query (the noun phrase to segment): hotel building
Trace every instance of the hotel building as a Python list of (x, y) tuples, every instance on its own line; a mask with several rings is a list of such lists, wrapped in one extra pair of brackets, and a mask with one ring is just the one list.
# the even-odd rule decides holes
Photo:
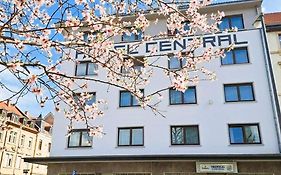
[[(273, 90), (275, 86), (271, 78), (271, 69), (266, 47), (264, 27), (257, 28), (253, 25), (261, 15), (261, 0), (238, 0), (229, 2), (215, 3), (204, 8), (201, 12), (210, 14), (219, 10), (224, 11), (226, 15), (219, 26), (221, 30), (234, 27), (238, 28), (238, 32), (220, 33), (203, 36), (203, 46), (227, 47), (231, 43), (235, 43), (235, 48), (227, 53), (225, 58), (216, 59), (208, 63), (208, 68), (216, 72), (217, 80), (213, 81), (203, 81), (195, 86), (190, 87), (183, 93), (171, 89), (164, 92), (164, 97), (158, 108), (165, 111), (165, 118), (156, 116), (149, 110), (142, 109), (132, 95), (124, 90), (93, 83), (89, 84), (88, 91), (94, 94), (93, 98), (108, 100), (108, 105), (104, 106), (105, 117), (95, 120), (96, 124), (103, 124), (105, 135), (101, 138), (93, 138), (88, 135), (84, 125), (76, 123), (70, 137), (66, 137), (68, 121), (62, 112), (55, 113), (54, 131), (51, 154), (49, 158), (37, 158), (27, 159), (25, 161), (48, 165), (48, 175), (155, 175), (235, 174), (244, 175), (274, 175), (281, 174), (281, 156), (279, 110)], [(72, 75), (106, 77), (106, 72), (87, 61), (81, 61), (79, 65), (70, 63), (61, 67), (65, 72)], [(179, 46), (178, 42), (182, 43), (189, 39), (185, 38), (177, 42), (163, 39), (153, 41), (158, 47), (158, 51), (172, 54)], [(144, 89), (145, 94), (170, 84), (165, 78), (158, 79), (163, 76), (163, 71), (155, 71), (149, 86)], [(166, 21), (160, 17), (158, 24), (153, 24), (144, 32), (153, 36), (160, 32), (167, 32)], [(123, 35), (115, 40), (115, 47), (125, 48), (140, 37), (133, 34), (129, 36)], [(173, 68), (178, 68), (183, 64), (172, 58), (168, 62), (167, 54), (159, 60), (159, 64)], [(142, 56), (146, 54), (151, 43), (147, 42), (143, 44), (135, 55)], [(155, 14), (147, 14), (149, 18), (153, 19)], [(99, 69), (97, 74), (93, 69)]]

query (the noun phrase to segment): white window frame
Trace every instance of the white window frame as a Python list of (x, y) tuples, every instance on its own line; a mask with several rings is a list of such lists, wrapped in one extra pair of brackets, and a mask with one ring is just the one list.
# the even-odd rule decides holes
[(15, 156), (11, 153), (6, 153), (5, 158), (5, 167), (12, 167), (13, 163), (13, 156)]

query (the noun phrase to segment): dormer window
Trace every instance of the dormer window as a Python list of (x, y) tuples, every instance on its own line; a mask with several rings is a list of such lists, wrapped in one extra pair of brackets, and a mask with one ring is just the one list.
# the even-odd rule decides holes
[(16, 115), (12, 113), (8, 113), (8, 115), (7, 115), (10, 121), (14, 121), (12, 122), (18, 123), (19, 121), (19, 117)]
[(0, 109), (0, 119), (4, 119), (6, 116), (6, 110), (2, 109)]

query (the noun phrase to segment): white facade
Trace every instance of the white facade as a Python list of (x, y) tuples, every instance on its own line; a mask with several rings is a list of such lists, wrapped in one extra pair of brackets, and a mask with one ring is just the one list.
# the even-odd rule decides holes
[[(244, 64), (222, 65), (220, 59), (214, 60), (207, 64), (208, 68), (216, 72), (217, 80), (213, 81), (202, 81), (196, 87), (197, 104), (169, 105), (169, 90), (162, 93), (164, 97), (158, 108), (167, 117), (155, 116), (150, 109), (143, 110), (141, 107), (119, 107), (119, 103), (120, 89), (99, 84), (91, 83), (87, 92), (96, 92), (97, 99), (104, 99), (109, 103), (104, 107), (105, 117), (95, 120), (94, 124), (103, 124), (105, 135), (101, 138), (93, 138), (93, 143), (92, 147), (82, 148), (67, 148), (67, 124), (70, 122), (60, 113), (55, 113), (55, 121), (53, 129), (53, 138), (52, 143), (51, 156), (88, 156), (111, 155), (139, 155), (206, 154), (272, 154), (279, 153), (278, 142), (274, 119), (275, 115), (273, 108), (266, 64), (265, 52), (262, 43), (261, 31), (253, 28), (252, 24), (258, 15), (256, 7), (258, 1), (251, 1), (232, 6), (230, 5), (213, 6), (205, 10), (209, 12), (215, 11), (221, 8), (225, 11), (226, 16), (231, 15), (242, 14), (244, 23), (245, 29), (238, 32), (226, 34), (224, 33), (216, 34), (216, 37), (224, 35), (231, 35), (231, 39), (235, 34), (239, 42), (248, 41), (238, 47), (248, 47), (249, 63)], [(260, 130), (261, 144), (230, 144), (229, 131), (228, 124), (258, 124)], [(171, 138), (170, 127), (176, 125), (199, 125), (200, 145), (171, 145)], [(224, 84), (235, 84), (237, 83), (253, 83), (253, 87), (255, 100), (247, 102), (225, 102)], [(118, 146), (118, 127), (144, 127), (144, 146)], [(154, 71), (154, 75), (149, 86), (144, 89), (145, 94), (156, 90), (168, 86), (169, 82), (162, 71)], [(154, 32), (166, 31), (164, 20), (159, 20), (158, 25), (152, 24), (146, 32), (152, 35), (157, 34)], [(72, 62), (61, 68), (68, 74), (74, 74), (75, 70), (75, 66)], [(102, 79), (106, 77), (106, 72), (100, 68), (97, 76)], [(168, 65), (168, 59), (164, 57), (158, 63), (162, 65)], [(82, 124), (77, 123), (74, 128), (84, 128)], [(226, 47), (228, 42), (222, 42), (222, 47)], [(140, 53), (144, 52), (143, 48), (141, 46)]]

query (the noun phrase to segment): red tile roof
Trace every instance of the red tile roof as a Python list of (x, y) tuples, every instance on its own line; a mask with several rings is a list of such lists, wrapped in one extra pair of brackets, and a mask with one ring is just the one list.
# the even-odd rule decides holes
[(11, 104), (9, 105), (5, 102), (0, 102), (0, 109), (4, 109), (8, 112), (12, 112), (16, 114), (17, 115), (22, 116), (25, 114), (21, 111), (15, 106)]
[(280, 24), (281, 26), (281, 12), (277, 12), (275, 13), (269, 13), (264, 15), (265, 23), (267, 25), (276, 25)]

